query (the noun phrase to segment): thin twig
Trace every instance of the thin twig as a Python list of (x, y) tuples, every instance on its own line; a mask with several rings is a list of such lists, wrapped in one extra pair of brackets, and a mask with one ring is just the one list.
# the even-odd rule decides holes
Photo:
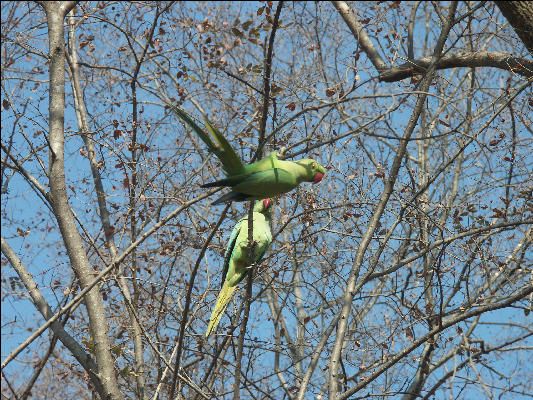
[(98, 273), (95, 279), (89, 284), (64, 307), (50, 318), (27, 339), (7, 356), (1, 364), (1, 369), (5, 368), (16, 356), (37, 338), (47, 329), (63, 314), (76, 305), (81, 301), (83, 296), (108, 275), (113, 270), (130, 254), (132, 250), (138, 246), (154, 233), (167, 224), (170, 220), (174, 218), (185, 209), (209, 196), (219, 189), (207, 192), (185, 203), (178, 207), (160, 221), (154, 225), (143, 234), (133, 243), (105, 269)]
[(262, 156), (263, 150), (266, 143), (265, 136), (266, 124), (268, 117), (268, 108), (270, 97), (270, 92), (271, 86), (270, 84), (271, 76), (272, 58), (275, 35), (279, 25), (279, 19), (281, 11), (284, 2), (279, 0), (273, 22), (271, 34), (269, 40), (268, 48), (264, 63), (263, 92), (263, 97), (262, 114), (259, 127), (259, 141), (257, 150), (251, 161), (253, 161)]
[[(244, 338), (249, 315), (252, 293), (252, 286), (255, 267), (254, 262), (254, 253), (256, 244), (253, 237), (253, 214), (254, 202), (250, 202), (248, 213), (248, 236), (249, 266), (247, 281), (245, 300), (245, 307), (238, 340), (236, 361), (234, 387), (234, 400), (240, 400), (240, 389), (241, 367), (243, 352)], [(279, 1), (277, 7), (272, 25), (267, 52), (264, 63), (263, 94), (263, 102), (259, 133), (259, 141), (257, 150), (252, 160), (254, 160), (262, 156), (263, 150), (266, 142), (265, 137), (266, 123), (268, 116), (268, 110), (270, 89), (271, 67), (275, 35), (279, 25), (279, 18), (283, 5), (283, 1)]]
[(244, 313), (240, 328), (237, 347), (237, 352), (235, 366), (234, 391), (234, 400), (240, 400), (240, 386), (241, 370), (243, 351), (244, 338), (248, 320), (252, 294), (252, 286), (254, 270), (254, 263), (253, 263), (255, 247), (256, 244), (253, 237), (253, 213), (254, 203), (252, 200), (249, 205), (248, 216), (248, 249), (249, 265), (246, 288)]
[(178, 339), (178, 345), (176, 355), (169, 399), (174, 399), (174, 394), (176, 387), (177, 377), (180, 367), (181, 357), (186, 325), (187, 327), (187, 321), (192, 295), (192, 290), (199, 266), (208, 247), (216, 232), (224, 220), (231, 203), (228, 203), (224, 209), (218, 221), (205, 242), (199, 254), (188, 283), (184, 310), (183, 310)]

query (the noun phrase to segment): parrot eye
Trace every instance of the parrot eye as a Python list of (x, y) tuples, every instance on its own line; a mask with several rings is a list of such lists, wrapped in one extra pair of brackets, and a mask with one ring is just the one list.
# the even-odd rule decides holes
[(313, 162), (311, 165), (311, 169), (314, 169), (312, 170), (316, 169), (316, 164)]

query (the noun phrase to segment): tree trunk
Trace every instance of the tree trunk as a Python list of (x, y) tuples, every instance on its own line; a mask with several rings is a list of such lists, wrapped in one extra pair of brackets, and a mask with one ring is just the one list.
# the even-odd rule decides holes
[(495, 1), (496, 4), (509, 23), (513, 28), (519, 37), (525, 45), (530, 53), (533, 55), (533, 3), (529, 1)]
[[(73, 269), (82, 289), (91, 283), (95, 272), (90, 265), (82, 240), (77, 229), (75, 219), (69, 204), (67, 195), (64, 156), (64, 118), (65, 98), (64, 53), (64, 18), (67, 12), (74, 7), (75, 3), (43, 2), (48, 25), (50, 61), (49, 126), (50, 160), (49, 178), (50, 192), (53, 210)], [(108, 335), (109, 327), (106, 320), (105, 309), (101, 296), (96, 286), (85, 297), (85, 304), (88, 312), (91, 334), (95, 344), (95, 356), (98, 366), (98, 375), (102, 382), (105, 392), (105, 399), (122, 399), (116, 380), (110, 342)]]

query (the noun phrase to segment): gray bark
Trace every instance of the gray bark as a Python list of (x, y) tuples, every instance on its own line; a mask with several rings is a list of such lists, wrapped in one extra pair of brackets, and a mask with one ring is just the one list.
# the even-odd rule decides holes
[(375, 47), (370, 38), (357, 18), (357, 15), (355, 9), (351, 10), (345, 1), (332, 1), (333, 4), (343, 18), (352, 33), (373, 64), (377, 71), (383, 71), (388, 67), (387, 65)]
[(513, 28), (532, 56), (533, 54), (533, 3), (530, 1), (495, 1), (495, 3), (509, 23)]
[[(54, 315), (50, 307), (42, 295), (35, 282), (19, 258), (2, 236), (1, 241), (1, 250), (4, 255), (9, 261), (27, 289), (32, 301), (39, 312), (48, 320)], [(63, 327), (59, 321), (55, 321), (51, 325), (52, 330), (85, 370), (89, 377), (97, 392), (101, 395), (105, 393), (102, 385), (97, 375), (97, 365), (90, 355), (86, 353), (82, 347)]]
[[(514, 73), (530, 78), (533, 74), (533, 61), (511, 56), (511, 54), (500, 52), (492, 52), (482, 51), (480, 52), (461, 54), (449, 54), (442, 57), (436, 64), (436, 70), (461, 67), (493, 67), (514, 72)], [(421, 73), (426, 70), (430, 63), (431, 59), (429, 56), (421, 59), (412, 60), (400, 65), (383, 71), (379, 76), (379, 81), (390, 82), (395, 82)]]
[[(80, 235), (77, 228), (74, 216), (68, 202), (66, 183), (64, 159), (64, 110), (65, 106), (64, 31), (63, 25), (65, 16), (74, 6), (76, 2), (41, 2), (46, 13), (49, 37), (50, 79), (49, 104), (49, 130), (50, 158), (49, 162), (50, 192), (53, 210), (65, 245), (70, 262), (82, 288), (90, 284), (95, 272), (91, 267)], [(105, 392), (102, 397), (106, 399), (122, 399), (116, 379), (110, 341), (108, 335), (109, 328), (105, 316), (105, 308), (97, 286), (85, 295), (85, 304), (87, 309), (91, 334), (95, 344), (95, 356), (98, 366), (98, 375), (101, 381)]]
[[(79, 128), (82, 134), (81, 136), (87, 151), (97, 198), (100, 218), (104, 231), (107, 248), (109, 249), (112, 261), (116, 259), (118, 254), (117, 248), (115, 244), (113, 230), (111, 229), (110, 216), (106, 203), (104, 188), (101, 175), (98, 166), (95, 148), (92, 137), (89, 133), (89, 124), (87, 118), (87, 111), (80, 83), (80, 76), (77, 53), (76, 38), (74, 30), (74, 18), (72, 17), (70, 22), (72, 29), (70, 33), (70, 43), (71, 47), (70, 55), (66, 56), (69, 63), (71, 75), (71, 84), (74, 90), (74, 99)], [(131, 334), (133, 338), (135, 357), (135, 378), (137, 382), (137, 393), (140, 399), (147, 399), (145, 387), (145, 371), (141, 329), (137, 320), (134, 316), (132, 310), (128, 309), (129, 316), (132, 329)], [(128, 285), (122, 271), (119, 270), (117, 282), (124, 297), (126, 302), (131, 305), (135, 304), (132, 298)], [(135, 259), (135, 250), (134, 248), (132, 258)], [(132, 242), (137, 238), (135, 237)]]
[[(353, 299), (356, 293), (356, 285), (363, 259), (372, 237), (377, 228), (377, 224), (381, 217), (392, 193), (407, 146), (408, 141), (416, 126), (427, 96), (424, 94), (419, 96), (415, 107), (404, 134), (403, 139), (400, 143), (386, 183), (379, 202), (369, 223), (356, 254), (355, 260), (345, 292), (341, 311), (341, 315), (337, 329), (337, 334), (329, 365), (329, 398), (333, 399), (337, 398), (338, 388), (338, 373), (340, 365), (342, 348), (348, 325)], [(448, 15), (433, 53), (432, 62), (423, 79), (420, 86), (421, 92), (427, 92), (433, 79), (436, 64), (444, 48), (444, 44), (453, 25), (457, 2), (452, 2), (449, 8)]]

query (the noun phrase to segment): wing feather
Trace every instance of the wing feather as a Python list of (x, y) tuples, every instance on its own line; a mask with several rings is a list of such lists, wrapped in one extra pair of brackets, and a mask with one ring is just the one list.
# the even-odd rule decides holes
[(223, 271), (221, 283), (222, 287), (225, 282), (229, 266), (229, 262), (237, 240), (238, 236), (240, 232), (242, 223), (245, 218), (241, 218), (238, 222), (233, 229), (229, 239), (227, 243), (224, 258)]
[(232, 185), (232, 190), (238, 192), (252, 195), (257, 198), (261, 198), (270, 197), (290, 191), (299, 184), (293, 175), (285, 170), (280, 168), (273, 168), (267, 170), (251, 173), (244, 177), (241, 182), (233, 186)]

